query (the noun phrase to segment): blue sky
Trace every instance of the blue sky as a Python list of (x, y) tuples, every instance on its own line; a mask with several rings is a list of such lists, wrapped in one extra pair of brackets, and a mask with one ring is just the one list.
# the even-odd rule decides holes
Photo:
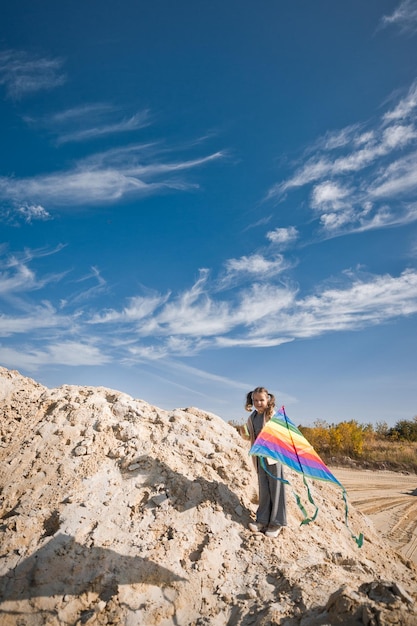
[(195, 406), (229, 419), (242, 419), (245, 393), (257, 385), (267, 385), (297, 424), (308, 425), (319, 419), (332, 423), (350, 419), (373, 424), (414, 418), (417, 407), (417, 0), (286, 1), (196, 0), (34, 2), (23, 0), (3, 7), (0, 28), (0, 312), (0, 363), (51, 387), (70, 384), (112, 387), (166, 409)]

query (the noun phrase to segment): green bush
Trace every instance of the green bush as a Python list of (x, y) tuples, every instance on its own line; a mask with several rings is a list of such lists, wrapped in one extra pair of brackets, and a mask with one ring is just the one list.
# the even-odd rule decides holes
[(415, 442), (417, 441), (417, 415), (412, 421), (402, 420), (398, 421), (394, 427), (388, 430), (387, 434), (391, 439), (398, 440), (406, 441)]

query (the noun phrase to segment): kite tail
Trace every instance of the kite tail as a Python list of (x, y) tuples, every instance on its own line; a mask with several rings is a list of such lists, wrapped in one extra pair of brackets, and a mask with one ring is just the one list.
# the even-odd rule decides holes
[(348, 509), (347, 494), (345, 489), (343, 488), (342, 496), (345, 503), (345, 524), (354, 540), (359, 548), (361, 548), (362, 547), (364, 538), (363, 533), (359, 533), (358, 537), (352, 532), (349, 526), (348, 521)]
[[(318, 512), (318, 507), (314, 501), (308, 483), (304, 474), (303, 475), (303, 481), (306, 488), (309, 502), (315, 507), (315, 511), (313, 515), (309, 517), (305, 508), (302, 503), (299, 495), (292, 489), (293, 494), (296, 500), (297, 504), (303, 515), (303, 519), (300, 525), (308, 524), (316, 519)], [(350, 529), (348, 521), (348, 508), (347, 493), (342, 485), (342, 495), (345, 505), (345, 524), (354, 540), (359, 548), (362, 547), (364, 538), (361, 532), (357, 537)], [(259, 459), (262, 467), (268, 475), (292, 487), (290, 482), (287, 480), (276, 476), (269, 471), (264, 457), (260, 455)]]
[(314, 500), (311, 494), (309, 486), (306, 479), (304, 475), (303, 476), (303, 481), (307, 491), (308, 497), (309, 502), (315, 507), (315, 511), (312, 517), (310, 518), (304, 519), (301, 523), (301, 525), (307, 524), (316, 519), (318, 512), (318, 507), (314, 501)]
[[(303, 481), (306, 487), (309, 501), (315, 507), (315, 511), (313, 516), (309, 517), (305, 508), (302, 503), (299, 495), (292, 488), (292, 491), (298, 506), (301, 511), (303, 515), (303, 519), (301, 525), (307, 524), (315, 520), (317, 516), (318, 512), (318, 508), (313, 499), (307, 482), (304, 475), (303, 477)], [(273, 474), (268, 470), (267, 465), (265, 461), (265, 457), (261, 456), (259, 458), (262, 467), (267, 474), (277, 480), (292, 487), (291, 483), (287, 480), (285, 478), (281, 478)]]

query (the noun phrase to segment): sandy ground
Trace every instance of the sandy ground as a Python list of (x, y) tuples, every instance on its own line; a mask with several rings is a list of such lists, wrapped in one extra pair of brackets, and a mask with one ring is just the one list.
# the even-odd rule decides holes
[(408, 475), (387, 471), (357, 470), (342, 468), (332, 468), (332, 471), (345, 487), (349, 497), (349, 502), (355, 506), (358, 510), (369, 517), (378, 531), (386, 538), (394, 549), (404, 557), (417, 565), (417, 475), (413, 474)]

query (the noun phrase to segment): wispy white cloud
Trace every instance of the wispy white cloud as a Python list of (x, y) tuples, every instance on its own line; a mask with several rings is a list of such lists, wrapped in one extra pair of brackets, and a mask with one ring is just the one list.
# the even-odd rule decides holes
[(30, 223), (34, 221), (43, 221), (51, 219), (51, 215), (43, 206), (39, 205), (32, 205), (26, 204), (17, 208), (17, 213), (21, 215), (26, 223)]
[[(397, 317), (412, 315), (417, 312), (417, 273), (409, 270), (398, 276), (370, 276), (363, 278), (353, 276), (349, 284), (336, 288), (324, 288), (313, 295), (301, 298), (292, 287), (254, 284), (250, 289), (243, 289), (235, 301), (215, 300), (212, 294), (206, 293), (202, 299), (201, 283), (197, 290), (193, 287), (190, 291), (163, 304), (160, 309), (153, 310), (148, 323), (146, 318), (134, 326), (138, 343), (129, 348), (131, 357), (136, 353), (140, 358), (192, 354), (206, 348), (245, 347), (259, 347), (274, 346), (291, 341), (338, 331), (355, 330), (383, 323)], [(107, 318), (113, 333), (116, 316)]]
[(129, 133), (142, 128), (150, 124), (150, 112), (147, 110), (140, 111), (130, 116), (115, 120), (114, 118), (117, 111), (115, 107), (100, 105), (94, 106), (92, 105), (70, 110), (50, 118), (50, 122), (57, 135), (57, 144), (60, 145), (65, 143), (86, 141), (113, 134)]
[(260, 277), (265, 278), (273, 276), (280, 273), (288, 267), (288, 266), (283, 256), (279, 254), (269, 259), (260, 254), (253, 254), (249, 256), (243, 256), (237, 259), (228, 259), (225, 263), (227, 279), (231, 279), (235, 276), (244, 274), (255, 278)]
[[(217, 151), (201, 155), (203, 139), (187, 145), (168, 146), (163, 139), (142, 143), (131, 143), (92, 153), (77, 160), (68, 168), (27, 177), (21, 177), (16, 173), (10, 176), (0, 176), (1, 219), (9, 223), (19, 224), (19, 220), (28, 223), (51, 218), (55, 209), (63, 207), (88, 206), (117, 203), (126, 199), (139, 198), (158, 193), (165, 193), (172, 190), (185, 191), (198, 188), (198, 183), (190, 180), (189, 172), (213, 162), (226, 158), (226, 151)], [(110, 103), (98, 102), (72, 107), (43, 119), (25, 118), (33, 126), (45, 126), (58, 136), (57, 144), (88, 140), (113, 134), (128, 133), (131, 141), (132, 132), (150, 124), (152, 117), (150, 111), (146, 109), (127, 115), (125, 110)], [(0, 54), (0, 81), (10, 80), (5, 68), (10, 66), (13, 58), (26, 59), (24, 53), (13, 56), (12, 52)], [(39, 68), (44, 65), (38, 60)], [(57, 62), (50, 67), (59, 66)]]
[(164, 296), (154, 295), (145, 297), (141, 296), (137, 296), (130, 299), (126, 307), (125, 307), (119, 311), (111, 310), (104, 311), (94, 315), (91, 320), (91, 323), (96, 324), (119, 323), (128, 323), (137, 322), (151, 315), (159, 308), (169, 300), (169, 294)]
[(340, 183), (333, 181), (325, 181), (318, 184), (313, 188), (311, 196), (311, 207), (316, 211), (320, 213), (320, 220), (326, 232), (339, 231), (347, 224), (351, 224), (354, 219), (354, 210), (350, 203), (351, 197), (348, 189), (343, 187)]
[(266, 237), (273, 245), (273, 250), (270, 245), (268, 250), (255, 252), (251, 255), (247, 255), (237, 258), (227, 259), (224, 264), (224, 270), (216, 281), (214, 281), (214, 290), (218, 292), (232, 288), (249, 281), (266, 282), (282, 274), (291, 267), (291, 263), (282, 254), (275, 251), (275, 246), (279, 245), (280, 249), (284, 249), (298, 238), (298, 231), (293, 227), (288, 228), (278, 228), (267, 233)]
[(408, 269), (398, 277), (389, 276), (370, 276), (364, 279), (352, 276), (351, 283), (343, 287), (322, 290), (313, 295), (294, 301), (290, 307), (264, 319), (264, 323), (257, 327), (255, 336), (279, 336), (297, 338), (313, 337), (332, 332), (360, 329), (384, 323), (394, 318), (411, 315), (417, 313), (417, 273)]
[(306, 332), (312, 335), (333, 330), (340, 330), (344, 329), (355, 330), (371, 325), (382, 323), (394, 318), (411, 315), (417, 313), (417, 273), (411, 270), (405, 270), (398, 278), (390, 275), (372, 276), (362, 280), (354, 277), (351, 284), (347, 288), (331, 289), (326, 289), (317, 295), (306, 298), (300, 303), (301, 316), (312, 322), (303, 327), (303, 334)]
[(346, 207), (346, 198), (350, 195), (348, 188), (343, 188), (340, 183), (333, 181), (325, 181), (313, 187), (311, 205), (315, 209), (322, 210), (329, 207), (332, 211), (337, 211)]
[(359, 219), (359, 223), (356, 230), (359, 232), (381, 228), (402, 226), (417, 221), (417, 203), (409, 204), (398, 210), (393, 211), (387, 206), (383, 206), (373, 213), (372, 217), (369, 218), (365, 213), (364, 219)]
[(369, 192), (371, 197), (376, 198), (408, 197), (409, 195), (417, 190), (417, 150), (402, 158), (395, 161), (382, 170), (382, 173), (376, 176), (371, 187)]
[(288, 179), (272, 186), (268, 192), (267, 199), (281, 199), (287, 192), (297, 188), (302, 187), (330, 175), (331, 173), (332, 164), (331, 160), (320, 156), (316, 156), (310, 159), (295, 171), (293, 175)]
[(268, 198), (281, 200), (294, 190), (304, 188), (309, 194), (309, 206), (313, 211), (313, 218), (319, 220), (321, 236), (330, 237), (373, 228), (384, 228), (408, 222), (415, 218), (414, 210), (417, 174), (416, 164), (417, 160), (417, 82), (414, 82), (403, 98), (375, 121), (352, 125), (342, 130), (327, 134), (308, 151), (287, 179), (273, 186), (268, 193)]
[(18, 334), (28, 334), (45, 329), (50, 329), (68, 327), (70, 318), (57, 313), (50, 303), (45, 302), (31, 307), (28, 314), (10, 315), (0, 314), (0, 337), (6, 337)]
[(99, 366), (104, 365), (110, 362), (110, 357), (102, 352), (95, 346), (86, 342), (68, 341), (62, 341), (47, 345), (42, 349), (37, 349), (28, 344), (24, 347), (16, 348), (4, 346), (0, 344), (0, 349), (2, 356), (2, 362), (7, 364), (11, 367), (24, 369), (34, 372), (44, 365), (87, 366)]
[(60, 364), (64, 363), (68, 366), (87, 365), (103, 365), (111, 361), (111, 357), (107, 355), (98, 347), (94, 345), (93, 341), (88, 342), (88, 340), (78, 341), (63, 340), (49, 345), (46, 351), (44, 352), (46, 359), (45, 363)]
[[(136, 152), (132, 149), (128, 152), (129, 158), (123, 164), (120, 159), (122, 153), (126, 154), (126, 150), (118, 151), (116, 155), (114, 150), (108, 155), (100, 153), (95, 160), (92, 156), (82, 161), (70, 170), (27, 178), (0, 177), (0, 198), (17, 206), (34, 206), (38, 204), (52, 208), (59, 206), (82, 206), (100, 203), (114, 203), (128, 196), (138, 197), (170, 189), (185, 190), (196, 186), (178, 175), (182, 172), (193, 169), (224, 158), (224, 153), (218, 152), (199, 158), (166, 162), (154, 161), (135, 164), (133, 156)], [(113, 159), (119, 158), (118, 166), (107, 163), (106, 156)]]
[(30, 54), (25, 51), (8, 49), (0, 52), (0, 84), (5, 86), (7, 98), (15, 99), (19, 99), (36, 92), (45, 90), (49, 90), (63, 84), (67, 80), (62, 71), (63, 60), (58, 58), (43, 58)]
[(298, 230), (293, 226), (286, 228), (277, 228), (272, 231), (269, 231), (266, 236), (268, 240), (274, 244), (278, 244), (282, 248), (296, 241), (299, 235)]
[(202, 272), (200, 277), (191, 288), (167, 301), (162, 310), (143, 323), (137, 331), (145, 336), (164, 335), (171, 337), (176, 336), (201, 337), (210, 337), (233, 327), (233, 323), (230, 317), (230, 311), (228, 301), (215, 300), (211, 297), (206, 289), (207, 273)]
[(317, 142), (316, 147), (328, 151), (337, 150), (357, 141), (357, 138), (362, 136), (360, 132), (360, 127), (357, 123), (356, 125), (349, 126), (340, 130), (332, 131), (327, 132), (323, 138)]
[(34, 272), (30, 269), (25, 264), (16, 262), (12, 269), (8, 269), (0, 273), (0, 294), (9, 294), (21, 291), (25, 291), (37, 288), (37, 281)]
[(270, 348), (292, 342), (294, 338), (277, 337), (263, 336), (259, 333), (251, 337), (244, 336), (228, 337), (218, 337), (216, 340), (216, 348)]
[(272, 215), (268, 215), (261, 218), (254, 223), (249, 224), (242, 230), (246, 231), (261, 226), (263, 226), (267, 224), (271, 221), (272, 217)]
[(127, 327), (136, 339), (127, 346), (129, 359), (154, 359), (195, 354), (206, 348), (249, 347), (272, 347), (291, 341), (338, 331), (356, 330), (380, 324), (399, 317), (411, 315), (417, 313), (417, 273), (409, 269), (396, 278), (389, 275), (360, 277), (353, 275), (345, 277), (345, 284), (337, 288), (323, 288), (312, 295), (302, 298), (294, 287), (270, 284), (254, 284), (241, 290), (235, 299), (218, 299), (204, 289), (205, 282), (200, 280), (189, 290), (178, 296), (173, 295), (169, 300), (160, 300), (159, 305), (149, 310), (149, 314), (130, 322), (125, 315), (107, 315), (89, 322), (106, 324), (113, 337), (117, 332), (126, 333)]
[[(29, 306), (24, 297), (33, 292), (40, 291), (45, 288), (60, 281), (65, 275), (61, 273), (55, 273), (39, 276), (29, 265), (36, 259), (56, 254), (64, 247), (60, 245), (54, 248), (44, 248), (32, 250), (26, 250), (22, 253), (16, 254), (9, 254), (7, 245), (0, 247), (0, 297), (8, 302), (12, 302), (20, 311), (26, 311)], [(45, 304), (46, 310), (50, 308)]]
[[(19, 263), (14, 275), (2, 275), (0, 283), (0, 298), (8, 307), (0, 317), (0, 336), (4, 338), (1, 352), (3, 363), (14, 368), (23, 363), (27, 369), (46, 364), (81, 365), (99, 365), (114, 361), (122, 363), (148, 362), (194, 355), (208, 349), (221, 349), (233, 347), (270, 347), (293, 341), (334, 332), (357, 330), (381, 324), (417, 313), (417, 271), (409, 269), (398, 275), (364, 275), (351, 271), (345, 273), (336, 285), (318, 287), (314, 293), (302, 295), (296, 285), (286, 283), (265, 271), (263, 279), (253, 282), (250, 277), (241, 287), (232, 286), (227, 294), (216, 289), (216, 280), (211, 281), (209, 270), (202, 270), (196, 282), (181, 293), (135, 295), (119, 308), (107, 309), (100, 307), (100, 292), (90, 293), (89, 308), (84, 310), (76, 298), (69, 298), (65, 303), (53, 304), (56, 289), (48, 288), (47, 278), (38, 279), (35, 272), (28, 267), (23, 272)], [(100, 287), (105, 287), (97, 269), (80, 278), (81, 284), (94, 277)], [(25, 290), (24, 307), (7, 297)], [(45, 288), (39, 300), (31, 303), (35, 288), (43, 284)], [(67, 274), (60, 274), (60, 280), (74, 280)]]
[(402, 98), (396, 106), (391, 110), (386, 113), (383, 117), (383, 122), (386, 123), (395, 122), (399, 120), (406, 120), (412, 115), (413, 115), (417, 107), (417, 81), (414, 81), (409, 90), (406, 96)]
[(417, 5), (415, 0), (402, 0), (393, 13), (382, 18), (382, 26), (393, 25), (398, 26), (402, 32), (417, 31)]
[(359, 151), (355, 141), (348, 154), (331, 159), (320, 153), (311, 158), (297, 170), (291, 178), (273, 187), (268, 194), (269, 198), (282, 195), (292, 189), (304, 186), (327, 177), (343, 175), (358, 172), (371, 165), (376, 161), (398, 149), (403, 148), (416, 140), (417, 134), (415, 127), (411, 125), (398, 125), (381, 129), (377, 141), (374, 134), (369, 134), (369, 141), (365, 144), (361, 144)]
[[(107, 282), (102, 276), (98, 268), (96, 267), (92, 267), (89, 273), (74, 282), (76, 285), (80, 285), (82, 288), (73, 293), (66, 296), (65, 300), (61, 300), (61, 308), (72, 306), (81, 302), (85, 302), (95, 298), (107, 291)], [(94, 285), (85, 287), (86, 283), (89, 286), (92, 281)]]
[[(240, 328), (243, 335), (247, 334), (249, 326), (287, 306), (294, 297), (294, 291), (285, 287), (268, 284), (252, 283), (250, 287), (241, 289), (235, 300), (217, 298), (211, 293), (207, 283), (208, 273), (203, 271), (194, 286), (180, 294), (149, 298), (151, 299), (133, 298), (128, 307), (119, 311), (107, 311), (90, 319), (90, 324), (127, 325), (133, 326), (137, 337), (152, 339), (158, 337), (166, 338), (164, 345), (169, 348), (176, 354), (185, 350), (192, 353), (206, 347), (215, 341), (214, 337), (220, 337)], [(147, 344), (140, 344), (139, 349), (143, 354), (144, 348), (148, 349)]]
[(93, 102), (67, 108), (51, 115), (48, 119), (48, 123), (60, 125), (69, 123), (76, 124), (84, 123), (84, 120), (100, 119), (105, 115), (113, 114), (116, 108), (113, 104), (106, 102)]
[(77, 167), (81, 169), (92, 170), (98, 170), (108, 168), (119, 169), (130, 169), (148, 166), (153, 163), (158, 164), (162, 162), (162, 154), (164, 154), (159, 143), (154, 142), (149, 143), (132, 143), (107, 149), (99, 152), (95, 152), (85, 157), (78, 162)]
[(233, 388), (244, 391), (250, 388), (250, 383), (241, 382), (231, 378), (217, 375), (183, 363), (176, 361), (171, 363), (168, 359), (165, 363), (165, 368), (175, 372), (180, 371), (194, 379), (198, 378), (204, 381), (213, 382), (223, 385), (228, 389)]
[(35, 272), (30, 268), (28, 264), (15, 257), (11, 257), (6, 265), (0, 273), (0, 294), (9, 295), (19, 293), (25, 293), (43, 288), (47, 284), (56, 280), (56, 276), (50, 276), (41, 278), (37, 277)]
[[(149, 324), (145, 318), (135, 326), (138, 338), (151, 338), (152, 351), (162, 340), (166, 353), (177, 354), (193, 353), (207, 347), (255, 346), (260, 347), (277, 345), (299, 338), (310, 337), (342, 330), (354, 330), (382, 323), (393, 318), (417, 313), (417, 273), (409, 270), (397, 277), (388, 276), (370, 276), (364, 279), (352, 276), (350, 284), (339, 288), (325, 289), (313, 295), (301, 299), (293, 288), (268, 284), (256, 284), (242, 290), (235, 301), (215, 300), (212, 294), (203, 293), (202, 284), (198, 283), (189, 291), (164, 303), (160, 309), (153, 309)], [(117, 318), (108, 316), (106, 320), (113, 323)]]
[(238, 299), (232, 313), (232, 317), (235, 327), (243, 326), (245, 329), (245, 335), (250, 336), (250, 328), (253, 332), (259, 326), (262, 320), (275, 315), (291, 306), (296, 297), (296, 290), (294, 287), (264, 283), (254, 283), (248, 288), (241, 291)]

